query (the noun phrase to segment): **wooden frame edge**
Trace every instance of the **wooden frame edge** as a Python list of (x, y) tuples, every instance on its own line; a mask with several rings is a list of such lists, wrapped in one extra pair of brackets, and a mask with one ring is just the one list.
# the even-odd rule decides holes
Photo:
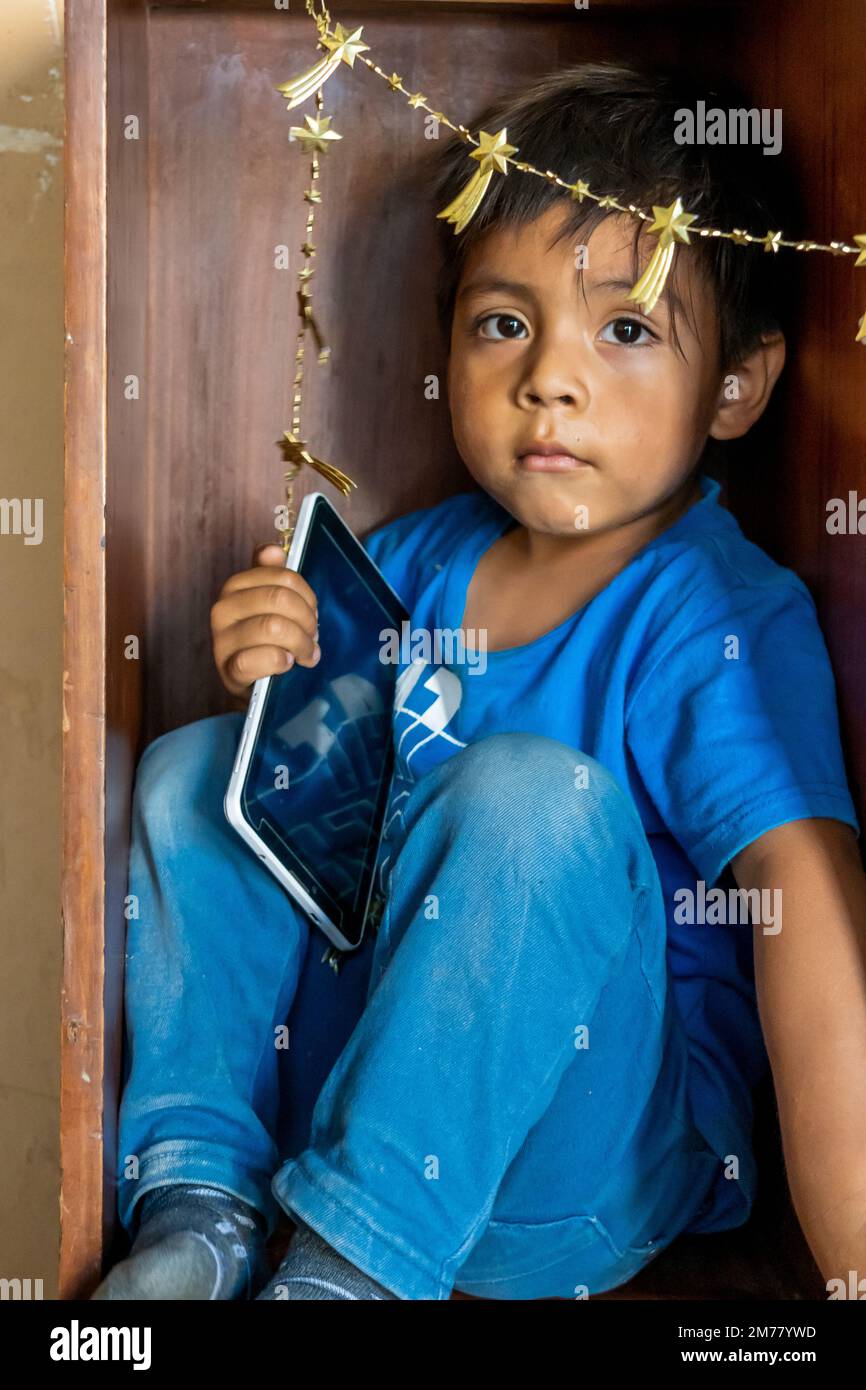
[(62, 853), (61, 1144), (59, 1298), (77, 1297), (100, 1276), (106, 1212), (103, 1143), (104, 1029), (103, 1025), (105, 852), (104, 847), (106, 730), (104, 512), (106, 492), (106, 141), (107, 13), (110, 0), (67, 0), (65, 23), (65, 64), (76, 71), (66, 96), (64, 229), (65, 337), (64, 442), (64, 602), (62, 772)]

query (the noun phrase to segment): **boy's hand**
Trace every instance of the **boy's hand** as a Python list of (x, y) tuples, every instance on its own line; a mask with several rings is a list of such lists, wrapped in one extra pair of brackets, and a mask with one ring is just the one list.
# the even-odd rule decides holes
[(318, 616), (317, 597), (309, 585), (296, 571), (285, 569), (285, 555), (279, 543), (270, 543), (255, 548), (252, 568), (235, 574), (227, 580), (211, 610), (211, 627), (215, 662), (223, 685), (232, 696), (242, 701), (248, 694), (250, 685), (258, 678), (283, 672), (295, 662), (310, 668), (321, 658), (317, 644)]

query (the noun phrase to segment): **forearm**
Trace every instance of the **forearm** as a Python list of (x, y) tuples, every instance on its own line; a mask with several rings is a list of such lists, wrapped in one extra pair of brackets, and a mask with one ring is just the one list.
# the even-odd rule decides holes
[(755, 926), (756, 979), (762, 1024), (773, 1073), (787, 1174), (796, 1213), (823, 1277), (866, 1278), (866, 881), (853, 835), (841, 822), (826, 821), (786, 825), (785, 852), (751, 865), (749, 877), (756, 886), (782, 889), (782, 931), (772, 935)]
[(857, 1280), (866, 1277), (866, 1053), (866, 1005), (861, 1001), (858, 1012), (850, 1008), (833, 1028), (814, 1036), (813, 1044), (802, 1060), (800, 1076), (789, 1079), (789, 1069), (783, 1064), (774, 1075), (786, 1169), (794, 1208), (823, 1279), (842, 1278), (847, 1287), (849, 1271), (855, 1271)]

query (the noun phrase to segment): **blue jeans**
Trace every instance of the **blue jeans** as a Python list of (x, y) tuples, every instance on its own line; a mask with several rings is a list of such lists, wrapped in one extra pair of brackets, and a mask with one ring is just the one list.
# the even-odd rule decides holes
[(222, 803), (244, 715), (210, 717), (165, 734), (147, 747), (138, 768), (134, 795), (126, 981), (126, 1037), (118, 1164), (120, 1218), (132, 1234), (135, 1204), (152, 1186), (205, 1181), (229, 1189), (265, 1213), (272, 1231), (280, 1208), (303, 1219), (345, 1256), (404, 1299), (448, 1299), (453, 1288), (498, 1300), (595, 1294), (626, 1282), (708, 1208), (721, 1164), (693, 1125), (687, 1091), (689, 1053), (669, 981), (664, 910), (655, 864), (633, 801), (604, 767), (580, 751), (543, 736), (501, 732), (462, 749), (417, 781), (389, 833), (388, 894), (379, 932), (343, 960), (339, 975), (321, 959), (329, 944), (226, 823)]

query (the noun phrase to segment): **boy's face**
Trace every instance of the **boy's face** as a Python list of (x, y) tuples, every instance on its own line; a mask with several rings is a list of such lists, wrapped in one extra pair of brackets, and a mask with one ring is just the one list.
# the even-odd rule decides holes
[[(529, 530), (575, 537), (576, 507), (584, 504), (589, 531), (611, 530), (674, 505), (678, 490), (694, 491), (689, 476), (701, 457), (723, 386), (718, 359), (718, 324), (710, 289), (688, 264), (673, 266), (673, 288), (686, 303), (697, 331), (678, 310), (677, 328), (684, 357), (676, 348), (664, 295), (648, 317), (625, 297), (632, 283), (633, 221), (619, 214), (608, 216), (589, 236), (583, 264), (584, 300), (576, 258), (580, 235), (549, 246), (566, 212), (556, 205), (533, 223), (493, 230), (471, 252), (458, 289), (452, 326), (448, 387), (454, 437), (465, 464), (475, 479)], [(558, 443), (582, 461), (522, 457), (534, 442)], [(656, 243), (653, 237), (641, 252), (644, 267)], [(686, 261), (685, 248), (679, 246), (674, 256)], [(602, 285), (609, 280), (625, 282), (621, 288)]]

